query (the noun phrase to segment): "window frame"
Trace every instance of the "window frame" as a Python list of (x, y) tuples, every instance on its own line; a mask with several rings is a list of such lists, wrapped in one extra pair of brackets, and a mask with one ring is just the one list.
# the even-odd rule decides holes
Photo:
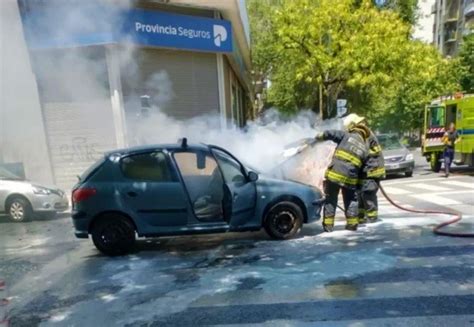
[(244, 175), (245, 181), (247, 183), (250, 181), (248, 176), (248, 172), (244, 165), (232, 154), (228, 151), (222, 148), (217, 146), (212, 145), (208, 147), (212, 150), (210, 151), (215, 159), (218, 165), (220, 170), (223, 177), (224, 179), (224, 175), (221, 167), (215, 153), (214, 152), (215, 150), (220, 151), (224, 153), (234, 160), (239, 164), (241, 173)]
[(195, 211), (194, 204), (190, 194), (178, 162), (175, 155), (181, 153), (191, 153), (196, 154), (200, 151), (203, 152), (214, 160), (217, 168), (221, 176), (224, 185), (226, 184), (223, 173), (218, 161), (213, 152), (211, 146), (206, 149), (192, 148), (185, 147), (187, 148), (175, 149), (169, 152), (170, 161), (171, 161), (180, 182), (184, 189), (186, 196), (194, 217), (199, 221), (199, 218)]

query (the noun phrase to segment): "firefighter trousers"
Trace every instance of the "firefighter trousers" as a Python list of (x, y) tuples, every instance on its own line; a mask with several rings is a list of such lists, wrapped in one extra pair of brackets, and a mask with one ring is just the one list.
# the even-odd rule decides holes
[(378, 206), (377, 193), (379, 188), (378, 181), (371, 179), (362, 179), (360, 187), (358, 194), (358, 211), (359, 223), (363, 223), (368, 219), (369, 221), (373, 221), (377, 220), (378, 216)]
[(344, 204), (345, 214), (347, 225), (356, 227), (358, 224), (358, 208), (357, 193), (355, 189), (350, 189), (339, 185), (331, 181), (327, 180), (324, 186), (326, 199), (324, 207), (324, 212), (323, 225), (328, 226), (334, 226), (335, 215), (338, 199), (339, 192), (341, 190)]

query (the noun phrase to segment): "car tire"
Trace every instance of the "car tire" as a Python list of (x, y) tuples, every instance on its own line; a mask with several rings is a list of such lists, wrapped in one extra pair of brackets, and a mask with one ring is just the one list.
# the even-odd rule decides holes
[(22, 222), (26, 222), (30, 220), (33, 214), (33, 210), (29, 201), (22, 197), (14, 197), (9, 199), (6, 206), (6, 211), (11, 222), (15, 222), (18, 223)]
[(264, 219), (264, 228), (268, 235), (274, 239), (282, 240), (289, 239), (296, 235), (301, 229), (303, 222), (303, 213), (301, 208), (297, 204), (287, 201), (280, 202), (271, 207)]
[(91, 230), (92, 239), (95, 246), (99, 251), (108, 256), (115, 256), (124, 255), (132, 251), (135, 244), (135, 228), (132, 222), (126, 217), (116, 214), (109, 214), (102, 217), (92, 225)]
[(406, 171), (405, 173), (405, 177), (412, 177), (413, 175), (413, 171)]
[(438, 160), (440, 159), (438, 154), (436, 152), (432, 152), (430, 158), (430, 167), (433, 172), (437, 173), (440, 171), (441, 167), (441, 162)]

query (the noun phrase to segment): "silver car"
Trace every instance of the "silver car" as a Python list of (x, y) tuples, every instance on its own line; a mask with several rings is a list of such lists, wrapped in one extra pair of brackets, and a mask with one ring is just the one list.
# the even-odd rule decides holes
[(24, 222), (36, 216), (45, 216), (52, 217), (58, 212), (64, 211), (68, 209), (69, 205), (68, 199), (64, 192), (55, 188), (51, 188), (36, 184), (21, 178), (0, 167), (0, 213), (6, 213), (12, 222)]
[(413, 174), (415, 163), (413, 154), (401, 143), (399, 137), (394, 134), (381, 134), (377, 136), (378, 140), (382, 148), (382, 151), (384, 156), (386, 173), (388, 175), (393, 175), (401, 173), (405, 174), (406, 177), (411, 177)]

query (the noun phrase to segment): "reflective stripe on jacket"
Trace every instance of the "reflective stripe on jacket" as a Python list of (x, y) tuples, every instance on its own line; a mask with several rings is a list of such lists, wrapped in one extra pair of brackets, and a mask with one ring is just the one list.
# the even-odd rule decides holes
[(369, 149), (367, 159), (362, 170), (362, 179), (384, 179), (386, 174), (385, 169), (385, 164), (383, 155), (381, 147), (375, 135), (372, 132), (367, 140), (367, 142)]
[(347, 132), (339, 130), (327, 130), (319, 137), (324, 140), (330, 140), (336, 143), (337, 145), (332, 161), (327, 170), (325, 175), (326, 179), (338, 184), (344, 187), (353, 189), (357, 188), (361, 171), (363, 164), (366, 160), (368, 153), (368, 147), (363, 137), (358, 132)]

